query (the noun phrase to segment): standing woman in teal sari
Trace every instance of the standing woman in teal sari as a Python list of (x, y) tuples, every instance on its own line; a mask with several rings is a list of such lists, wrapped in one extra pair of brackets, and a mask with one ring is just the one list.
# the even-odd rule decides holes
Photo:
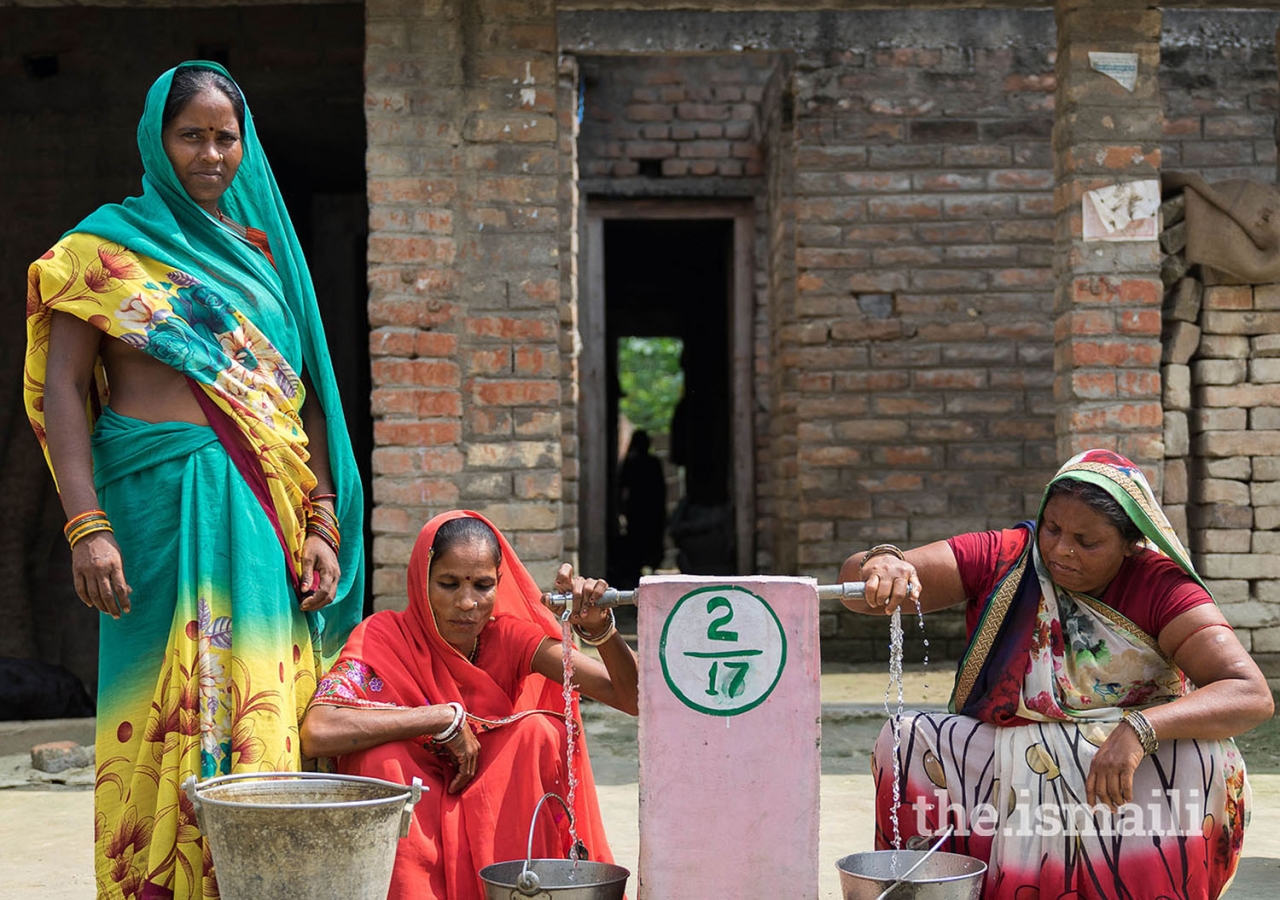
[(76, 591), (86, 605), (101, 612), (95, 811), (96, 868), (99, 898), (195, 898), (218, 895), (210, 855), (181, 784), (187, 777), (300, 768), (299, 721), (322, 673), (361, 616), (363, 592), (361, 489), (308, 269), (239, 88), (218, 64), (192, 61), (163, 74), (149, 90), (137, 137), (144, 165), (143, 195), (97, 209), (30, 267), (24, 392), (28, 414), (54, 475), (65, 512)]

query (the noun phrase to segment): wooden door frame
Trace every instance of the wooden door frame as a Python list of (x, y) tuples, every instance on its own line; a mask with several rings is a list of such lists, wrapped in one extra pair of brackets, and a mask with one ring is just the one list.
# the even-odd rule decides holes
[(579, 323), (582, 341), (579, 370), (579, 458), (580, 466), (579, 523), (580, 571), (601, 575), (605, 570), (607, 550), (608, 467), (606, 434), (599, 426), (607, 414), (606, 385), (604, 235), (604, 221), (620, 219), (719, 219), (733, 222), (733, 256), (729, 303), (732, 478), (737, 570), (744, 575), (755, 570), (755, 448), (753, 414), (753, 359), (755, 210), (752, 200), (652, 199), (585, 199), (582, 221), (586, 230), (579, 265), (583, 286)]

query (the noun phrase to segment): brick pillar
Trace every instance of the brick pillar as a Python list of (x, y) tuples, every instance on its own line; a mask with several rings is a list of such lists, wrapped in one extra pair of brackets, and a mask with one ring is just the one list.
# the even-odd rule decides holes
[(374, 431), (373, 475), (374, 591), (379, 609), (404, 605), (405, 569), (416, 532), (430, 515), (459, 505), (486, 513), (502, 528), (540, 583), (547, 584), (563, 551), (560, 308), (556, 38), (553, 0), (431, 0), (411, 5), (392, 0), (368, 0), (366, 70), (367, 155), (370, 232), (368, 248)]
[[(1160, 384), (1162, 283), (1158, 242), (1083, 242), (1081, 202), (1087, 191), (1113, 184), (1158, 177), (1162, 136), (1162, 116), (1157, 78), (1162, 12), (1132, 0), (1057, 0), (1058, 57), (1056, 63), (1056, 118), (1053, 135), (1055, 174), (1055, 383), (1057, 452), (1061, 460), (1088, 447), (1106, 447), (1125, 454), (1158, 480), (1163, 453)], [(1137, 82), (1133, 91), (1090, 67), (1090, 50), (1138, 54)]]

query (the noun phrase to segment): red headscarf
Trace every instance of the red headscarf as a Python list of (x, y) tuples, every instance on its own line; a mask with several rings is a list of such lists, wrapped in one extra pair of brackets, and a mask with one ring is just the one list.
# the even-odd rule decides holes
[[(493, 721), (540, 709), (562, 719), (564, 706), (561, 684), (535, 673), (515, 672), (513, 667), (544, 639), (562, 640), (560, 620), (541, 603), (542, 592), (498, 529), (480, 514), (470, 511), (453, 511), (436, 516), (423, 527), (413, 548), (408, 569), (409, 606), (404, 612), (384, 611), (369, 617), (354, 630), (332, 675), (343, 679), (345, 688), (356, 692), (353, 698), (326, 693), (323, 681), (315, 702), (347, 706), (418, 706), (459, 701), (469, 716)], [(500, 657), (495, 655), (498, 648), (485, 642), (491, 626), (481, 631), (477, 666), (441, 637), (428, 600), (429, 569), (437, 530), (447, 521), (464, 517), (479, 519), (494, 533), (502, 553), (493, 618), (512, 617), (537, 626), (530, 638)], [(578, 833), (595, 861), (613, 862), (605, 837), (575, 694), (572, 711), (577, 725), (575, 769), (578, 781), (574, 814)], [(446, 765), (417, 742), (396, 741), (339, 761), (341, 771), (392, 778), (401, 772), (405, 781), (420, 770)], [(427, 810), (434, 805), (425, 794), (418, 808), (421, 827), (411, 839), (435, 840), (455, 830), (449, 818), (457, 816), (473, 825), (483, 810), (465, 810), (471, 785), (460, 794), (441, 799), (440, 821), (427, 822)], [(520, 781), (534, 776), (515, 767), (503, 772), (486, 768), (483, 740), (477, 781), (486, 780), (485, 796), (506, 793)], [(372, 670), (372, 680), (362, 684), (351, 677), (350, 663), (360, 663)], [(488, 858), (473, 827), (467, 827), (472, 857)], [(524, 683), (513, 701), (501, 684), (515, 684), (522, 675)], [(487, 723), (471, 721), (477, 734), (489, 729)], [(430, 855), (448, 859), (448, 848)], [(532, 806), (523, 815), (532, 816)]]

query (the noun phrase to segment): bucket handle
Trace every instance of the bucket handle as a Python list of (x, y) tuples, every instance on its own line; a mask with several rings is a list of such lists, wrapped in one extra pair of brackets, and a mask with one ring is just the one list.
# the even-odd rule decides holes
[(182, 789), (188, 797), (193, 807), (196, 817), (197, 827), (201, 833), (207, 833), (203, 819), (203, 812), (201, 800), (196, 789), (197, 785), (196, 775), (192, 774), (187, 777), (182, 784)]
[(413, 816), (414, 807), (418, 802), (424, 789), (422, 780), (419, 776), (414, 776), (410, 785), (410, 796), (406, 801), (402, 813), (400, 824), (399, 835), (401, 839), (408, 837)]
[[(574, 815), (566, 800), (555, 792), (546, 792), (536, 804), (532, 817), (528, 838), (526, 858), (521, 872), (516, 881), (516, 889), (527, 898), (540, 894), (540, 880), (537, 874), (530, 869), (532, 858), (532, 848), (538, 814), (546, 801), (553, 798), (560, 803), (569, 817), (571, 830), (574, 822)], [(569, 857), (575, 861), (586, 857), (585, 847), (579, 841), (571, 849)]]

